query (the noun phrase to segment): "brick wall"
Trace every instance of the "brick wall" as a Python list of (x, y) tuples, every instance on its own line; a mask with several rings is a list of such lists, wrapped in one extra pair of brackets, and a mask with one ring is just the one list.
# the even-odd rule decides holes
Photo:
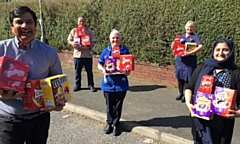
[[(169, 87), (172, 87), (177, 86), (177, 81), (175, 78), (175, 71), (174, 66), (169, 66), (163, 67), (155, 66), (150, 64), (142, 63), (135, 63), (135, 70), (131, 72), (130, 77), (136, 79), (144, 80), (160, 84), (165, 85)], [(73, 53), (69, 51), (66, 51), (62, 52), (58, 52), (62, 65), (67, 66), (74, 67), (73, 57)], [(97, 63), (98, 57), (94, 57), (93, 60), (93, 69), (97, 71), (98, 71), (97, 67)]]

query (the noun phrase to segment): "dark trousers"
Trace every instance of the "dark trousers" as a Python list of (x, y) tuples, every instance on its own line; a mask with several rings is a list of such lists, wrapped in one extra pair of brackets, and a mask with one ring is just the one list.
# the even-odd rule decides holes
[(81, 74), (83, 66), (84, 66), (87, 73), (88, 85), (89, 86), (94, 86), (93, 77), (92, 67), (93, 63), (92, 58), (74, 58), (75, 70), (75, 86), (80, 87), (81, 87)]
[(184, 96), (184, 94), (185, 86), (189, 83), (184, 80), (178, 79), (178, 84), (179, 94), (182, 96)]
[(24, 144), (24, 142), (26, 142), (25, 144), (45, 144), (47, 143), (48, 131), (50, 123), (50, 113), (48, 112), (29, 120), (25, 120), (17, 119), (14, 117), (9, 117), (1, 115), (0, 116), (0, 143), (3, 144)]
[(126, 91), (118, 92), (107, 92), (103, 91), (106, 102), (106, 106), (107, 120), (107, 124), (117, 126), (120, 124), (119, 121), (121, 117), (123, 102), (126, 95)]

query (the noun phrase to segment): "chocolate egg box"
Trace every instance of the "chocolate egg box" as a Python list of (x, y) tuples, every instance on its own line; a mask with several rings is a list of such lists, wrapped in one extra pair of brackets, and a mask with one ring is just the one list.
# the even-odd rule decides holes
[(40, 85), (43, 92), (44, 102), (46, 107), (55, 107), (71, 100), (71, 93), (70, 91), (68, 78), (67, 74), (61, 74), (57, 75), (43, 79), (40, 80)]
[(27, 79), (29, 68), (30, 67), (26, 64), (22, 62), (9, 57), (3, 56), (1, 57), (0, 58), (0, 89), (8, 90), (13, 88), (16, 92), (20, 92), (24, 91), (25, 85)]
[(45, 107), (44, 103), (43, 94), (42, 90), (40, 86), (40, 79), (37, 79), (33, 80), (28, 80), (26, 81), (25, 90), (26, 96), (23, 97), (23, 106), (25, 110), (35, 110), (40, 109)]

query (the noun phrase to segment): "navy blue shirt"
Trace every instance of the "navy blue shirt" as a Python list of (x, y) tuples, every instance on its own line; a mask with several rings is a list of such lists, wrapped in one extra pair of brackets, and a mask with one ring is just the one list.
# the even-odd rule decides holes
[[(107, 82), (104, 82), (104, 76), (102, 77), (101, 84), (101, 88), (103, 91), (110, 92), (116, 92), (125, 91), (129, 89), (129, 84), (127, 76), (124, 74), (115, 74), (117, 75), (112, 75), (106, 76)], [(104, 66), (105, 57), (112, 56), (112, 47), (111, 45), (106, 48), (104, 48), (102, 52), (98, 61), (98, 63)], [(123, 55), (123, 54), (125, 55), (130, 54), (130, 53), (127, 47), (122, 45), (120, 45), (120, 54)]]

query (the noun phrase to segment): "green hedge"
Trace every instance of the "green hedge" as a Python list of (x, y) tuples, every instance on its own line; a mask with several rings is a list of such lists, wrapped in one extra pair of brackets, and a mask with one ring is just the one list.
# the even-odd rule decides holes
[[(218, 38), (230, 38), (235, 42), (236, 52), (236, 64), (240, 64), (239, 46), (240, 30), (240, 24), (238, 18), (240, 1), (236, 0), (204, 0), (200, 1), (192, 0), (123, 0), (95, 0), (89, 1), (85, 0), (73, 0), (69, 3), (68, 0), (43, 0), (43, 4), (42, 8), (44, 19), (46, 37), (48, 41), (47, 42), (58, 49), (73, 49), (67, 45), (67, 37), (71, 29), (77, 26), (77, 18), (82, 15), (86, 17), (88, 26), (94, 31), (97, 41), (94, 51), (95, 54), (100, 54), (103, 48), (110, 44), (109, 39), (109, 35), (112, 29), (114, 28), (120, 31), (123, 38), (122, 43), (129, 47), (130, 51), (134, 54), (137, 60), (162, 65), (169, 65), (174, 63), (174, 57), (170, 45), (175, 35), (181, 33), (185, 33), (184, 25), (189, 20), (195, 21), (196, 27), (195, 31), (200, 37), (204, 45), (204, 50), (200, 53), (198, 53), (198, 62), (201, 62), (208, 57), (209, 57), (212, 43)], [(0, 3), (2, 14), (0, 17), (0, 26), (1, 32), (0, 39), (5, 39), (11, 37), (11, 30), (9, 29), (8, 18), (8, 14), (15, 5), (27, 5), (35, 10), (39, 16), (39, 9), (38, 2), (33, 2), (29, 2), (7, 3)], [(40, 27), (38, 27), (38, 33), (37, 38), (40, 39)]]

